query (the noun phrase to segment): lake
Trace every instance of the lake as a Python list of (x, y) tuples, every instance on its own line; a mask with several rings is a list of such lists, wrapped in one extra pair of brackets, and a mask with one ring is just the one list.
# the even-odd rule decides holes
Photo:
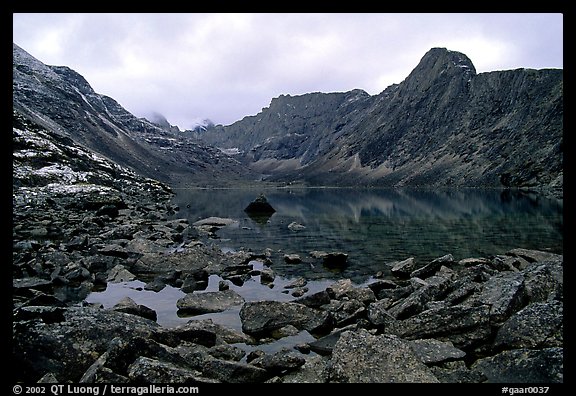
[[(299, 254), (304, 260), (313, 251), (340, 251), (348, 254), (348, 268), (337, 273), (326, 268), (278, 264), (275, 269), (286, 275), (316, 279), (340, 277), (360, 280), (388, 268), (384, 263), (414, 257), (416, 261), (426, 262), (450, 253), (456, 260), (471, 257), (489, 257), (516, 248), (536, 249), (562, 253), (563, 243), (563, 205), (561, 201), (511, 191), (470, 189), (448, 190), (317, 188), (284, 189), (265, 190), (178, 190), (174, 201), (181, 208), (176, 216), (188, 218), (190, 223), (209, 216), (231, 218), (238, 221), (234, 226), (223, 228), (217, 232), (219, 246), (235, 250), (247, 249), (259, 252), (268, 249), (286, 254)], [(276, 211), (270, 218), (250, 218), (243, 209), (262, 192)]]
[[(322, 290), (338, 279), (349, 278), (357, 285), (369, 283), (377, 273), (389, 274), (389, 263), (411, 257), (423, 264), (447, 254), (452, 254), (456, 260), (473, 257), (490, 257), (515, 248), (537, 249), (557, 253), (563, 253), (563, 201), (507, 190), (461, 189), (453, 190), (383, 189), (321, 188), (280, 188), (276, 189), (195, 189), (177, 190), (173, 201), (180, 208), (173, 218), (187, 218), (190, 223), (212, 216), (234, 219), (235, 223), (216, 232), (217, 239), (204, 239), (205, 244), (214, 244), (224, 251), (250, 250), (259, 254), (267, 249), (271, 252), (272, 268), (276, 274), (273, 288), (261, 284), (257, 275), (241, 286), (229, 285), (248, 301), (265, 300), (294, 300), (284, 286), (302, 277), (307, 280), (308, 293)], [(100, 303), (109, 308), (126, 295), (158, 312), (158, 323), (167, 326), (179, 325), (192, 318), (178, 316), (175, 302), (185, 294), (181, 290), (168, 286), (158, 293), (142, 290), (143, 282), (135, 281), (108, 285), (106, 290), (89, 294), (87, 301)], [(340, 251), (349, 255), (346, 268), (326, 268), (310, 257), (310, 251)], [(243, 209), (262, 192), (276, 211), (271, 217), (251, 218)], [(240, 329), (239, 307), (222, 313), (195, 316), (196, 319), (210, 318), (216, 322)], [(303, 332), (294, 338), (287, 338), (273, 346), (277, 348), (288, 342), (306, 342), (312, 336)], [(303, 263), (287, 264), (283, 258), (285, 254), (299, 254)], [(211, 275), (207, 291), (218, 290), (219, 276)], [(256, 270), (264, 267), (260, 261), (252, 261)]]

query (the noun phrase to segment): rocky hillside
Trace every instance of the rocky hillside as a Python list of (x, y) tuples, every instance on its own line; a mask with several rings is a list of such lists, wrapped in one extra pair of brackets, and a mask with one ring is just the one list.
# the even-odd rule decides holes
[(424, 56), (416, 67), (403, 82), (389, 87), (378, 95), (372, 96), (360, 90), (343, 93), (312, 93), (299, 96), (283, 95), (272, 100), (270, 106), (254, 116), (249, 116), (229, 126), (218, 126), (198, 135), (205, 142), (233, 152), (255, 170), (266, 173), (268, 179), (289, 181), (300, 180), (315, 184), (409, 186), (474, 186), (547, 188), (562, 192), (563, 181), (563, 71), (556, 69), (520, 69), (477, 74), (471, 60), (462, 53), (434, 47)]
[(13, 108), (23, 117), (44, 128), (94, 151), (121, 165), (128, 167), (142, 175), (167, 182), (174, 186), (183, 182), (190, 184), (211, 184), (215, 179), (224, 184), (227, 180), (250, 178), (250, 173), (234, 159), (225, 155), (221, 151), (201, 144), (195, 139), (176, 135), (173, 127), (135, 117), (112, 98), (96, 93), (81, 75), (65, 66), (47, 66), (14, 44), (13, 49)]

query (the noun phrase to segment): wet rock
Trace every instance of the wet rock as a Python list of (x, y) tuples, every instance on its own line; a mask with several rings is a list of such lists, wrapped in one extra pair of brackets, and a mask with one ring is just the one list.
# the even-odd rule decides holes
[(300, 231), (305, 229), (307, 228), (303, 225), (296, 222), (291, 222), (287, 227), (289, 230), (295, 232)]
[(162, 278), (158, 277), (153, 280), (154, 281), (149, 282), (144, 286), (144, 290), (149, 290), (151, 291), (158, 292), (162, 290), (166, 287), (166, 283)]
[(557, 254), (548, 252), (520, 248), (516, 248), (508, 251), (506, 255), (517, 257), (521, 257), (530, 263), (539, 262), (545, 262), (550, 261), (555, 262), (560, 261), (560, 263), (563, 259), (562, 255)]
[(134, 300), (129, 297), (123, 297), (119, 302), (115, 304), (112, 310), (126, 313), (139, 316), (155, 321), (157, 320), (157, 316), (156, 312), (152, 309), (143, 305), (137, 304)]
[(479, 359), (471, 366), (471, 370), (479, 373), (487, 378), (486, 382), (493, 383), (562, 383), (564, 370), (563, 359), (563, 348), (557, 347), (537, 350), (527, 349), (516, 349), (508, 351), (504, 351), (496, 355), (485, 358)]
[(226, 290), (222, 291), (197, 293), (189, 293), (185, 296), (179, 299), (176, 304), (179, 311), (183, 313), (197, 315), (206, 313), (221, 312), (234, 306), (242, 304), (245, 301), (243, 297), (233, 290)]
[(243, 305), (240, 311), (243, 332), (257, 337), (268, 334), (274, 330), (281, 328), (287, 325), (292, 325), (299, 329), (308, 331), (312, 333), (326, 331), (332, 327), (332, 320), (331, 316), (328, 312), (323, 311), (300, 304), (291, 302), (269, 301), (259, 301), (257, 302), (248, 302)]
[(275, 274), (273, 270), (269, 268), (265, 268), (260, 271), (260, 282), (263, 284), (269, 284), (275, 281)]
[(212, 217), (207, 217), (209, 218), (202, 219), (197, 221), (193, 223), (193, 226), (198, 227), (208, 226), (221, 227), (229, 226), (238, 223), (238, 221), (230, 218)]
[(118, 263), (112, 270), (111, 269), (107, 279), (109, 282), (116, 283), (127, 282), (136, 279), (136, 276), (129, 271), (122, 265)]
[(369, 287), (355, 287), (352, 283), (350, 279), (343, 279), (332, 284), (326, 288), (326, 292), (327, 291), (331, 299), (340, 300), (344, 299), (353, 300), (359, 300), (361, 303), (366, 305), (376, 300), (376, 297), (373, 292)]
[(411, 272), (410, 275), (411, 278), (422, 278), (424, 279), (434, 274), (443, 266), (449, 265), (448, 266), (455, 264), (454, 257), (450, 254), (449, 254), (436, 259), (435, 259), (429, 263), (422, 267)]
[(331, 355), (334, 347), (342, 334), (347, 331), (356, 330), (357, 326), (353, 325), (350, 325), (343, 328), (332, 331), (331, 333), (319, 338), (312, 342), (308, 343), (310, 350), (320, 355)]
[(186, 276), (182, 284), (181, 289), (184, 293), (190, 293), (194, 291), (200, 290), (204, 290), (208, 287), (209, 275), (207, 271), (203, 269), (201, 269), (192, 272)]
[(330, 294), (325, 290), (320, 291), (293, 301), (296, 303), (299, 303), (314, 308), (318, 308), (326, 304), (330, 303)]
[(331, 252), (325, 254), (322, 258), (322, 263), (326, 268), (337, 269), (342, 269), (347, 266), (348, 254), (341, 252)]
[(185, 324), (166, 330), (169, 333), (174, 333), (181, 339), (190, 342), (201, 344), (207, 346), (213, 346), (220, 342), (231, 344), (243, 343), (248, 344), (254, 344), (255, 340), (250, 336), (234, 329), (215, 323), (210, 319), (203, 319), (201, 320), (192, 320)]
[(254, 201), (250, 202), (244, 210), (246, 213), (257, 214), (272, 214), (277, 211), (268, 203), (267, 199), (264, 194), (260, 194)]
[(301, 257), (297, 254), (285, 254), (284, 256), (284, 260), (286, 263), (293, 264), (301, 263), (302, 261)]
[(420, 361), (413, 351), (408, 342), (392, 335), (385, 335), (375, 336), (362, 329), (354, 332), (350, 331), (343, 333), (334, 347), (332, 354), (331, 381), (336, 382), (373, 383), (435, 383), (439, 382), (430, 369)]
[(407, 277), (416, 269), (416, 265), (413, 257), (400, 261), (396, 261), (387, 264), (391, 268), (390, 270), (392, 274), (398, 277)]

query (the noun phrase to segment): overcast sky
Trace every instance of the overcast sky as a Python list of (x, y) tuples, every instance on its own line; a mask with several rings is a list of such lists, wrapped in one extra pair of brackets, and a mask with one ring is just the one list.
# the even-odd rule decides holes
[(45, 64), (68, 66), (84, 76), (96, 92), (112, 97), (136, 116), (146, 116), (152, 112), (161, 113), (172, 123), (183, 129), (192, 127), (198, 120), (208, 118), (218, 124), (230, 124), (248, 115), (256, 114), (269, 105), (271, 99), (282, 94), (296, 95), (311, 92), (341, 92), (359, 88), (375, 96), (389, 85), (403, 81), (431, 47), (443, 47), (467, 54), (479, 72), (521, 68), (563, 68), (563, 14), (477, 14), (386, 14), (332, 13), (181, 14), (155, 13), (141, 14), (48, 14), (18, 13), (13, 15), (13, 41)]

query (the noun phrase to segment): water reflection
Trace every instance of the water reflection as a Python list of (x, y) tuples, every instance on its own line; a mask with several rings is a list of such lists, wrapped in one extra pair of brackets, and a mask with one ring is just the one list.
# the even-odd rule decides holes
[[(181, 208), (175, 217), (186, 217), (192, 222), (208, 216), (228, 217), (239, 221), (239, 227), (222, 229), (217, 232), (222, 247), (260, 251), (268, 248), (275, 252), (274, 270), (288, 276), (305, 276), (311, 279), (348, 277), (360, 281), (365, 277), (387, 269), (386, 262), (413, 257), (419, 261), (427, 261), (451, 253), (456, 259), (496, 255), (517, 247), (545, 250), (561, 253), (563, 236), (563, 202), (511, 191), (467, 189), (457, 190), (377, 189), (349, 189), (314, 188), (310, 189), (279, 189), (260, 191), (244, 189), (226, 190), (178, 190), (174, 200)], [(314, 250), (347, 252), (350, 260), (345, 270), (336, 272), (322, 266), (308, 256)], [(262, 192), (277, 212), (268, 218), (252, 218), (244, 212), (245, 206)], [(304, 260), (299, 264), (287, 264), (282, 258), (284, 254), (299, 254)], [(296, 231), (287, 226), (294, 222), (303, 226)]]

